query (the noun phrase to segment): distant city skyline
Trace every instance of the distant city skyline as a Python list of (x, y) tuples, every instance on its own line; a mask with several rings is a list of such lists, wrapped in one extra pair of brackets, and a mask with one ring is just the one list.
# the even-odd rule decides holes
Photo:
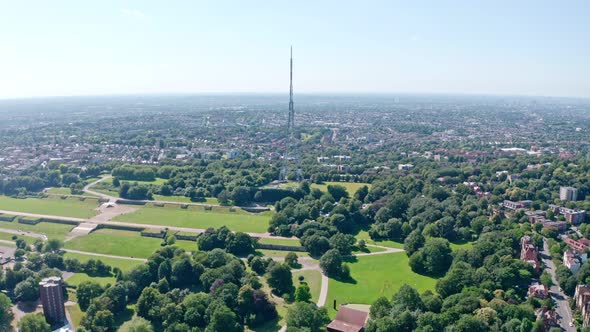
[(590, 45), (588, 41), (590, 3), (583, 1), (554, 2), (548, 1), (422, 1), (410, 2), (396, 1), (248, 2), (248, 8), (241, 1), (103, 1), (95, 3), (59, 0), (50, 2), (36, 1), (2, 2), (0, 14), (0, 76), (0, 98), (57, 96), (192, 93), (289, 93), (289, 47), (293, 44), (294, 66), (294, 88), (298, 94), (432, 94), (590, 97)]

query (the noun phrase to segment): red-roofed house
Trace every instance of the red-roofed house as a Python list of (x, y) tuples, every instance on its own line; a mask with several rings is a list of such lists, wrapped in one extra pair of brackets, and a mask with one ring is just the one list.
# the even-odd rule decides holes
[(348, 307), (340, 306), (337, 314), (335, 319), (326, 327), (329, 332), (363, 332), (368, 318), (368, 313), (360, 310), (353, 309)]

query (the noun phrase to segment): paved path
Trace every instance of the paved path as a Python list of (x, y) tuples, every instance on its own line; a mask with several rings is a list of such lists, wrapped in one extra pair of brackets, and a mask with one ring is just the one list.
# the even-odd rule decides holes
[(86, 255), (101, 257), (119, 259), (131, 260), (143, 262), (147, 262), (147, 259), (134, 257), (126, 256), (121, 256), (104, 254), (89, 252), (70, 249), (60, 249), (63, 251), (71, 253), (74, 253)]
[(560, 325), (562, 329), (568, 332), (575, 332), (577, 328), (569, 326), (569, 323), (573, 321), (567, 297), (560, 288), (555, 274), (556, 268), (551, 258), (545, 237), (543, 240), (543, 249), (541, 253), (542, 260), (546, 267), (546, 271), (550, 274), (553, 282), (549, 292), (555, 303), (555, 310), (560, 318)]

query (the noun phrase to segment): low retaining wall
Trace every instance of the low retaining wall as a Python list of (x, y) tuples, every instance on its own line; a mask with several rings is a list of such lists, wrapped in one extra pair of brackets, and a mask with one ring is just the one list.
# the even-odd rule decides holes
[(146, 205), (146, 202), (142, 201), (133, 200), (123, 199), (117, 199), (116, 202), (118, 204), (136, 205)]
[(258, 249), (267, 249), (271, 250), (288, 251), (300, 252), (304, 252), (306, 251), (304, 247), (300, 246), (290, 246), (284, 245), (268, 244), (264, 244), (258, 243), (256, 247)]

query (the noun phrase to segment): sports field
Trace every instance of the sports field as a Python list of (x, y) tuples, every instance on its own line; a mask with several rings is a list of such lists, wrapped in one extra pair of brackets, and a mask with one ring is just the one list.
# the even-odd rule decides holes
[(330, 278), (329, 283), (328, 297), (326, 303), (331, 315), (334, 316), (335, 312), (332, 305), (334, 300), (337, 300), (337, 305), (349, 303), (358, 304), (370, 304), (380, 296), (385, 296), (389, 298), (405, 283), (415, 288), (420, 292), (427, 290), (434, 290), (436, 279), (420, 275), (413, 272), (410, 268), (408, 263), (409, 259), (404, 252), (397, 253), (371, 256), (358, 257), (356, 262), (350, 263), (351, 275), (354, 281), (343, 282)]
[(4, 210), (47, 215), (61, 216), (83, 218), (89, 218), (97, 214), (95, 210), (98, 206), (98, 201), (95, 199), (88, 199), (84, 201), (81, 201), (77, 198), (73, 197), (65, 199), (61, 199), (60, 197), (36, 198), (17, 199), (6, 196), (0, 196), (0, 210)]
[[(162, 240), (158, 238), (144, 237), (138, 232), (107, 229), (101, 229), (88, 234), (90, 235), (77, 237), (65, 243), (65, 248), (95, 253), (128, 257), (148, 258), (153, 252), (161, 247)], [(197, 246), (195, 242), (183, 241), (177, 241), (176, 246), (192, 251), (196, 250)]]
[(155, 225), (161, 225), (205, 229), (210, 227), (217, 228), (222, 226), (226, 226), (233, 231), (261, 233), (266, 232), (271, 215), (267, 213), (259, 214), (250, 213), (238, 210), (230, 213), (228, 209), (222, 208), (215, 209), (211, 211), (207, 211), (202, 207), (191, 207), (185, 210), (178, 207), (153, 207), (148, 206), (140, 208), (135, 212), (118, 216), (113, 220), (117, 221)]

